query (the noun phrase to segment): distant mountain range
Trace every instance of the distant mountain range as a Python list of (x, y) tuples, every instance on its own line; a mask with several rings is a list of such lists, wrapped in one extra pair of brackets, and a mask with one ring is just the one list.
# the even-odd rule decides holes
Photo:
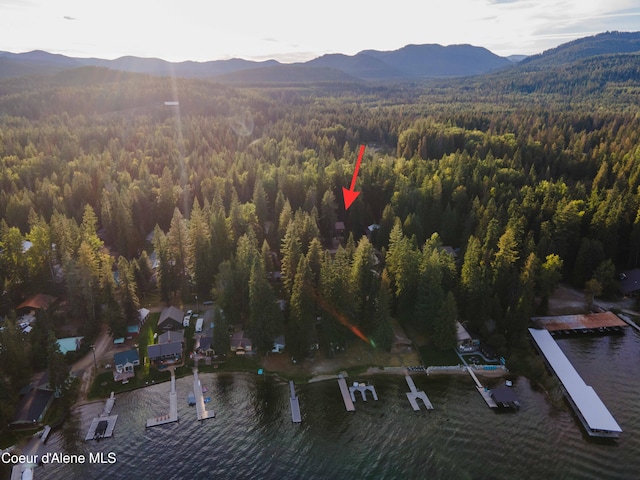
[(221, 77), (229, 81), (276, 81), (283, 79), (303, 81), (307, 79), (319, 81), (410, 79), (475, 75), (511, 65), (511, 60), (496, 55), (484, 48), (465, 45), (444, 46), (433, 44), (429, 45), (409, 45), (394, 51), (367, 50), (352, 56), (337, 54), (326, 55), (304, 63), (282, 64), (274, 60), (259, 62), (237, 59), (197, 62), (188, 61), (174, 63), (155, 58), (123, 57), (113, 60), (94, 58), (75, 58), (39, 51), (18, 54), (0, 51), (0, 77), (11, 77), (38, 74), (52, 74), (66, 69), (87, 66), (98, 66), (117, 70), (155, 75), (194, 78)]
[(365, 50), (354, 55), (332, 54), (322, 56), (304, 63), (282, 64), (274, 60), (259, 62), (237, 59), (197, 62), (190, 61), (174, 63), (155, 58), (123, 57), (113, 60), (93, 58), (75, 58), (39, 51), (18, 54), (0, 51), (0, 77), (15, 77), (31, 75), (50, 75), (66, 70), (88, 66), (105, 67), (113, 70), (163, 76), (174, 76), (190, 78), (213, 78), (224, 83), (305, 83), (421, 80), (419, 79), (475, 76), (492, 72), (544, 71), (545, 69), (568, 65), (603, 55), (633, 54), (640, 51), (640, 33), (607, 32), (595, 36), (579, 39), (530, 57), (514, 55), (507, 58), (496, 55), (485, 48), (468, 45), (441, 46), (436, 44), (409, 45), (394, 51)]

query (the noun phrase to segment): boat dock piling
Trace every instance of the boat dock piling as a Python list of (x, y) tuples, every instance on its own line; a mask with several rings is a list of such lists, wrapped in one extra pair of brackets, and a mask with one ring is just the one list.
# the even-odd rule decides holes
[(198, 371), (197, 367), (193, 367), (194, 382), (194, 386), (195, 402), (197, 417), (199, 421), (215, 417), (215, 412), (212, 410), (207, 410), (205, 406), (201, 383), (198, 377)]
[(434, 408), (427, 396), (425, 392), (417, 389), (412, 379), (409, 375), (405, 375), (406, 381), (411, 391), (406, 393), (406, 395), (414, 411), (419, 411), (420, 407), (417, 401), (418, 398), (422, 400), (427, 410), (431, 410)]
[(177, 404), (177, 398), (175, 380), (175, 372), (173, 368), (171, 368), (171, 391), (169, 397), (170, 403), (169, 414), (167, 415), (155, 417), (147, 419), (146, 426), (147, 428), (174, 422), (178, 421)]
[(348, 411), (355, 411), (355, 407), (347, 386), (346, 381), (342, 374), (339, 374), (338, 382), (346, 409)]
[(357, 382), (353, 382), (355, 383), (349, 387), (350, 396), (352, 401), (355, 402), (355, 392), (358, 391), (362, 394), (363, 401), (367, 402), (366, 392), (368, 391), (372, 393), (373, 398), (377, 401), (378, 399), (375, 389), (373, 385), (369, 385), (361, 384)]
[(472, 370), (471, 367), (467, 366), (467, 370), (476, 384), (476, 388), (487, 404), (491, 408), (497, 408), (498, 406), (492, 397), (491, 392), (484, 387), (480, 382)]
[(290, 403), (292, 418), (293, 423), (301, 423), (301, 416), (299, 402), (298, 398), (295, 393), (294, 382), (289, 380), (290, 392)]

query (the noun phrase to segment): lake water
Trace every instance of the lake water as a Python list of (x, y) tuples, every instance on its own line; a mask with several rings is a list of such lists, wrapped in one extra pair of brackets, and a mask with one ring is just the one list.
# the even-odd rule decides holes
[(303, 417), (302, 424), (291, 423), (288, 384), (273, 378), (247, 374), (200, 374), (202, 385), (208, 388), (216, 418), (197, 422), (194, 407), (187, 406), (187, 395), (192, 389), (192, 376), (177, 380), (179, 423), (145, 429), (145, 419), (168, 412), (169, 382), (118, 396), (113, 413), (119, 415), (114, 437), (98, 442), (83, 442), (91, 419), (101, 411), (102, 404), (86, 405), (47, 443), (47, 450), (71, 453), (116, 452), (117, 463), (100, 465), (47, 465), (36, 469), (36, 478), (46, 480), (94, 479), (334, 479), (576, 479), (640, 479), (640, 336), (630, 329), (621, 336), (563, 339), (558, 343), (587, 383), (593, 386), (624, 431), (617, 442), (590, 441), (570, 409), (559, 410), (551, 406), (544, 394), (531, 388), (527, 379), (519, 378), (513, 384), (522, 405), (518, 413), (497, 414), (487, 407), (468, 376), (432, 377), (413, 375), (416, 386), (427, 393), (436, 410), (413, 412), (406, 398), (407, 386), (403, 376), (383, 375), (366, 378), (375, 385), (380, 401), (356, 402), (356, 412), (346, 412), (336, 380), (296, 386)]

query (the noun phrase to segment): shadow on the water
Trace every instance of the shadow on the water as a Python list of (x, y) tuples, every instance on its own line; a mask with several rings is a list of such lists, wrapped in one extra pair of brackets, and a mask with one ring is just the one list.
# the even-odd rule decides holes
[(81, 441), (84, 437), (84, 433), (81, 430), (80, 412), (76, 411), (67, 417), (60, 430), (62, 446), (65, 453), (72, 454), (79, 454), (84, 453), (84, 442)]
[(215, 378), (215, 392), (220, 401), (228, 402), (231, 397), (233, 393), (234, 375), (232, 374), (222, 373), (224, 374), (217, 374)]

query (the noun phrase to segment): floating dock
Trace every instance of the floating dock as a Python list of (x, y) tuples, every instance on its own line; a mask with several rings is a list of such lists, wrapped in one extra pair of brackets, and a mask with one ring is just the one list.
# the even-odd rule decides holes
[[(115, 399), (114, 392), (111, 392), (111, 394), (104, 406), (103, 411), (99, 417), (94, 418), (85, 439), (87, 441), (111, 437), (113, 434), (118, 415), (109, 416), (115, 403)], [(43, 443), (47, 440), (43, 433), (44, 438)]]
[(295, 393), (294, 382), (289, 380), (290, 392), (290, 403), (292, 418), (293, 423), (301, 423), (301, 416), (299, 402), (298, 398)]
[(367, 385), (357, 382), (353, 382), (355, 383), (351, 386), (349, 388), (350, 395), (352, 402), (356, 402), (355, 395), (356, 390), (362, 394), (363, 401), (367, 402), (366, 392), (368, 391), (372, 393), (373, 399), (377, 401), (378, 399), (375, 389), (373, 385)]
[(340, 373), (338, 380), (338, 382), (346, 409), (348, 411), (355, 411), (355, 406), (353, 405), (353, 401), (349, 392), (349, 388), (347, 386), (345, 378)]
[(169, 423), (178, 422), (177, 405), (177, 396), (175, 382), (175, 372), (173, 368), (171, 370), (171, 391), (169, 397), (170, 402), (168, 415), (160, 416), (147, 419), (146, 427), (152, 427)]
[(592, 387), (585, 384), (583, 380), (547, 330), (541, 330), (529, 328), (529, 332), (541, 354), (542, 354), (562, 385), (566, 396), (584, 427), (589, 435), (593, 437), (618, 438), (622, 430)]
[(94, 418), (86, 436), (85, 441), (95, 440), (99, 440), (103, 438), (108, 438), (112, 436), (118, 416), (117, 414), (112, 416), (104, 417), (103, 416)]
[(427, 396), (425, 392), (417, 389), (412, 379), (409, 375), (405, 375), (406, 381), (411, 391), (406, 393), (406, 395), (414, 411), (419, 411), (420, 407), (416, 399), (421, 399), (428, 411), (434, 408)]
[(472, 370), (471, 367), (467, 366), (467, 370), (473, 379), (476, 385), (476, 388), (487, 404), (491, 408), (498, 408), (497, 404), (493, 398), (490, 391), (482, 385)]
[(206, 410), (201, 383), (198, 377), (198, 371), (197, 367), (193, 367), (194, 380), (194, 384), (195, 402), (197, 417), (199, 421), (215, 417), (215, 412), (212, 410)]

